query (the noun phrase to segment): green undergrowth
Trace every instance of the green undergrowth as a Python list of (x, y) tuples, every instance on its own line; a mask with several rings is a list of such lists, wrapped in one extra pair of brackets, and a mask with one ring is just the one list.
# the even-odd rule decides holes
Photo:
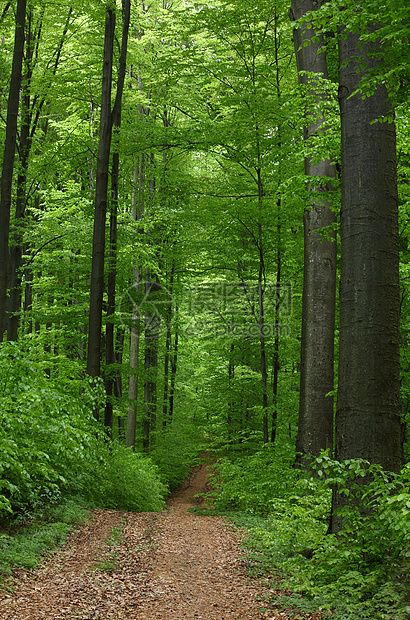
[(117, 548), (122, 544), (123, 540), (123, 521), (120, 525), (112, 528), (108, 537), (105, 542), (106, 548), (107, 546), (108, 555), (97, 563), (94, 569), (96, 571), (112, 573), (116, 568), (118, 564), (118, 555)]
[(61, 384), (58, 376), (49, 378), (36, 357), (36, 351), (21, 350), (16, 343), (3, 343), (0, 347), (0, 573), (7, 574), (14, 568), (33, 568), (46, 551), (65, 539), (71, 523), (75, 523), (83, 516), (85, 507), (154, 512), (163, 510), (169, 487), (159, 468), (150, 457), (125, 448), (119, 441), (108, 441), (103, 426), (95, 420), (92, 413), (104, 402), (102, 384), (74, 380)]
[(104, 402), (103, 384), (90, 385), (86, 380), (60, 386), (58, 378), (49, 378), (35, 359), (35, 352), (21, 351), (15, 343), (3, 343), (0, 349), (0, 524), (6, 525), (10, 520), (43, 510), (44, 506), (60, 503), (72, 495), (82, 496), (89, 504), (97, 507), (141, 511), (158, 511), (164, 507), (164, 498), (168, 492), (168, 486), (157, 466), (149, 457), (131, 451), (116, 441), (108, 442), (103, 427), (94, 419), (92, 412)]
[(13, 569), (33, 569), (42, 561), (44, 555), (63, 543), (73, 526), (85, 522), (88, 516), (89, 512), (80, 498), (66, 500), (63, 504), (45, 508), (30, 516), (26, 514), (26, 521), (22, 522), (21, 518), (17, 518), (9, 524), (7, 529), (3, 529), (0, 533), (0, 578), (11, 574)]
[(167, 485), (171, 492), (179, 488), (184, 481), (190, 474), (193, 468), (202, 462), (202, 458), (197, 455), (203, 451), (203, 438), (200, 429), (194, 424), (189, 424), (186, 419), (179, 420), (177, 417), (167, 429), (162, 431), (155, 439), (154, 447), (150, 455), (150, 457), (158, 469), (161, 478)]
[[(306, 612), (320, 611), (332, 620), (408, 620), (410, 613), (410, 505), (409, 487), (410, 468), (406, 467), (399, 476), (388, 475), (379, 467), (357, 459), (340, 464), (324, 456), (317, 461), (315, 476), (293, 469), (289, 458), (272, 448), (266, 448), (249, 457), (226, 456), (218, 461), (211, 479), (212, 489), (205, 498), (212, 510), (194, 510), (204, 514), (225, 514), (238, 526), (246, 529), (247, 568), (250, 574), (270, 576), (273, 591), (281, 592), (266, 602), (267, 607)], [(331, 487), (336, 483), (349, 500), (344, 513), (344, 529), (339, 536), (327, 534), (331, 505)]]

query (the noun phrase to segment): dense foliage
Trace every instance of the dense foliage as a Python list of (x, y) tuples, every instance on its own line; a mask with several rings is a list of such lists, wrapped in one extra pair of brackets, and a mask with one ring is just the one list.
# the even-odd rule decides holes
[[(133, 3), (121, 121), (112, 134), (105, 243), (102, 309), (101, 376), (90, 382), (86, 374), (94, 213), (102, 92), (102, 64), (106, 13), (116, 9), (112, 104), (121, 73), (120, 52), (123, 2), (58, 4), (55, 0), (32, 0), (27, 9), (9, 240), (9, 289), (5, 341), (0, 344), (0, 522), (6, 533), (1, 534), (0, 571), (10, 571), (10, 564), (31, 566), (36, 550), (63, 537), (67, 522), (83, 515), (83, 505), (159, 512), (168, 492), (176, 489), (203, 451), (215, 452), (217, 463), (211, 477), (209, 500), (217, 511), (231, 514), (248, 529), (249, 568), (271, 572), (281, 584), (296, 594), (286, 603), (327, 610), (334, 618), (404, 620), (409, 615), (410, 522), (409, 485), (410, 345), (410, 210), (409, 9), (398, 0), (365, 3), (361, 12), (351, 0), (330, 0), (310, 17), (326, 51), (329, 77), (308, 75), (304, 84), (298, 82), (288, 2), (281, 0), (154, 1)], [(329, 158), (336, 170), (330, 192), (318, 192), (331, 199), (337, 225), (317, 231), (320, 240), (339, 236), (341, 160), (337, 44), (348, 32), (357, 32), (363, 44), (381, 40), (380, 64), (359, 85), (363, 97), (373, 94), (378, 83), (386, 85), (395, 108), (399, 205), (401, 318), (402, 473), (394, 475), (357, 458), (340, 464), (325, 453), (308, 472), (294, 467), (299, 398), (303, 271), (303, 213), (313, 194), (305, 175), (305, 157), (315, 164)], [(4, 147), (14, 42), (14, 8), (9, 2), (0, 16), (2, 31), (0, 67), (0, 147)], [(327, 535), (334, 485), (347, 500), (344, 530), (339, 536)], [(14, 528), (39, 518), (41, 522), (31, 542)], [(319, 123), (326, 117), (326, 131), (303, 138), (306, 122)], [(338, 357), (339, 324), (336, 316), (335, 351)]]
[(62, 391), (58, 384), (45, 376), (37, 361), (26, 351), (22, 353), (13, 342), (1, 348), (1, 460), (0, 464), (2, 476), (1, 503), (1, 513), (3, 521), (9, 513), (15, 513), (21, 519), (48, 504), (57, 502), (69, 496), (81, 496), (92, 504), (104, 507), (134, 510), (161, 510), (167, 487), (160, 479), (158, 470), (148, 457), (132, 453), (118, 443), (107, 443), (105, 435), (90, 414), (94, 402), (101, 396), (85, 382), (80, 398), (76, 389)]
[[(248, 551), (248, 567), (251, 573), (271, 575), (273, 589), (282, 593), (273, 595), (271, 602), (281, 607), (311, 611), (320, 609), (336, 620), (406, 619), (409, 612), (410, 525), (409, 466), (404, 467), (400, 475), (388, 475), (379, 467), (357, 459), (342, 464), (324, 455), (313, 463), (314, 477), (291, 467), (288, 454), (269, 448), (249, 456), (238, 458), (230, 452), (218, 460), (211, 478), (213, 486), (206, 499), (216, 512), (229, 515), (237, 525), (247, 529), (245, 545)], [(348, 497), (356, 496), (360, 501), (349, 503), (344, 510), (347, 525), (339, 536), (327, 534), (332, 489), (336, 483)], [(282, 594), (285, 589), (294, 594)]]

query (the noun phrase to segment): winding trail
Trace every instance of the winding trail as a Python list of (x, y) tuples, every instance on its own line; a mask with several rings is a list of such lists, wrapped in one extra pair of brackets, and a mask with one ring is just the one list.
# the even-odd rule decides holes
[[(36, 571), (21, 571), (15, 574), (12, 589), (0, 592), (0, 620), (197, 620), (284, 620), (290, 617), (283, 612), (262, 612), (264, 585), (261, 581), (247, 579), (243, 569), (243, 552), (239, 549), (240, 537), (220, 517), (196, 515), (186, 512), (195, 502), (194, 496), (206, 488), (207, 470), (203, 465), (169, 503), (168, 510), (161, 513), (126, 513), (96, 510), (88, 524), (72, 533), (68, 542)], [(112, 537), (113, 528), (120, 536)]]

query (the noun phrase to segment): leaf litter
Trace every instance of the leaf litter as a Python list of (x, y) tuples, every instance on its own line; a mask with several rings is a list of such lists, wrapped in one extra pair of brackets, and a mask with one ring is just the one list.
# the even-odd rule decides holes
[(246, 554), (240, 547), (241, 533), (232, 530), (222, 517), (197, 515), (186, 511), (197, 502), (195, 496), (206, 489), (207, 471), (204, 465), (197, 469), (181, 490), (168, 503), (168, 510), (161, 513), (137, 513), (106, 510), (94, 510), (88, 523), (72, 532), (67, 543), (50, 557), (36, 571), (16, 571), (4, 590), (0, 590), (0, 620), (268, 620), (320, 620), (321, 614), (298, 614), (268, 608), (265, 599), (272, 591), (268, 581), (248, 577), (245, 572)]

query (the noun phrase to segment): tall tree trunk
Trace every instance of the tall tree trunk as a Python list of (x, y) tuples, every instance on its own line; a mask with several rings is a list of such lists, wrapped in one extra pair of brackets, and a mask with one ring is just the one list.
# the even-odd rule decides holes
[[(364, 98), (359, 94), (354, 94), (363, 76), (377, 66), (377, 60), (372, 54), (380, 51), (378, 42), (362, 45), (357, 34), (349, 34), (339, 42), (339, 97), (341, 117), (342, 159), (341, 261), (339, 379), (336, 418), (336, 458), (340, 461), (351, 458), (362, 458), (381, 465), (386, 470), (398, 472), (401, 464), (400, 425), (399, 310), (400, 306), (399, 277), (398, 211), (395, 126), (393, 121), (377, 122), (380, 118), (386, 118), (393, 113), (384, 85), (378, 85), (373, 95)], [(347, 500), (336, 492), (333, 500), (335, 512)], [(337, 532), (343, 525), (340, 516), (333, 514), (332, 531)]]
[[(125, 333), (124, 327), (118, 327), (116, 333), (115, 361), (119, 368), (123, 367), (122, 366), (123, 360), (123, 356)], [(120, 371), (116, 373), (114, 388), (114, 395), (119, 402), (122, 397), (122, 375)], [(125, 422), (123, 416), (118, 416), (118, 435), (120, 440), (125, 444), (126, 435)]]
[[(174, 407), (174, 402), (175, 388), (177, 367), (178, 353), (178, 326), (176, 323), (176, 327), (173, 350), (171, 357), (171, 371), (170, 384), (169, 407), (169, 423), (171, 423), (173, 419)], [(178, 307), (176, 307), (176, 314), (178, 314)]]
[(169, 389), (171, 344), (172, 334), (172, 313), (173, 309), (172, 304), (173, 289), (175, 269), (175, 259), (173, 259), (171, 270), (169, 288), (170, 300), (166, 315), (166, 341), (165, 346), (164, 369), (164, 382), (163, 405), (162, 424), (165, 429), (169, 419)]
[[(145, 271), (145, 297), (153, 299), (151, 303), (147, 304), (145, 311), (145, 339), (144, 362), (145, 373), (144, 388), (144, 408), (143, 431), (143, 448), (145, 452), (149, 452), (152, 447), (154, 439), (154, 433), (156, 429), (157, 415), (157, 392), (158, 358), (160, 318), (155, 305), (155, 301), (160, 287), (158, 275), (155, 274), (152, 269), (148, 268)], [(156, 189), (155, 166), (154, 153), (151, 153), (150, 158), (149, 201), (149, 206), (152, 208), (154, 196)], [(147, 238), (147, 244), (152, 244), (151, 233), (149, 232)], [(148, 218), (152, 217), (152, 211), (148, 209), (147, 216)]]
[[(305, 158), (305, 174), (313, 179), (308, 182), (309, 202), (304, 211), (304, 282), (303, 287), (299, 419), (296, 449), (298, 462), (303, 463), (308, 455), (319, 456), (321, 449), (332, 449), (333, 439), (333, 398), (327, 395), (334, 389), (334, 340), (336, 269), (337, 252), (334, 229), (336, 219), (329, 196), (333, 186), (325, 179), (335, 177), (335, 168), (327, 158), (315, 164), (311, 158)], [(311, 93), (317, 92), (317, 104), (321, 104), (320, 88), (314, 78), (300, 72), (320, 74), (327, 79), (327, 67), (326, 54), (317, 50), (324, 45), (321, 37), (316, 38), (314, 30), (308, 23), (293, 32), (300, 83), (311, 87)], [(305, 14), (318, 8), (320, 3), (310, 0), (292, 0), (293, 19), (302, 20)], [(317, 121), (309, 122), (305, 128), (305, 141), (314, 134), (326, 132), (326, 120), (323, 116)], [(326, 238), (319, 232), (321, 228), (327, 230)], [(306, 114), (308, 120), (311, 112), (307, 109)]]
[(279, 349), (280, 339), (280, 308), (281, 286), (282, 257), (281, 240), (281, 230), (280, 215), (281, 201), (279, 198), (278, 203), (279, 212), (278, 217), (279, 219), (277, 228), (278, 236), (277, 261), (277, 273), (275, 291), (275, 331), (274, 342), (273, 365), (273, 386), (272, 384), (273, 405), (271, 435), (271, 443), (275, 444), (277, 423), (278, 411), (277, 400), (278, 402), (278, 392), (280, 365)]
[[(114, 325), (115, 303), (116, 281), (117, 255), (117, 221), (118, 199), (119, 154), (117, 150), (113, 155), (111, 174), (111, 199), (110, 222), (110, 244), (108, 268), (107, 293), (107, 313), (105, 357), (106, 364), (105, 373), (105, 387), (107, 398), (105, 406), (105, 411), (104, 422), (108, 436), (112, 438), (113, 418), (113, 399), (115, 379), (114, 372), (112, 367), (115, 362), (115, 340)], [(119, 131), (119, 124), (115, 128)]]
[[(133, 304), (132, 313), (132, 319), (130, 331), (130, 373), (128, 387), (128, 406), (126, 436), (126, 446), (135, 449), (137, 406), (139, 379), (138, 371), (141, 324), (140, 310), (137, 304)], [(145, 184), (145, 156), (143, 153), (134, 167), (133, 175), (134, 189), (132, 199), (132, 217), (136, 222), (143, 216), (145, 204), (144, 200)], [(142, 291), (142, 271), (140, 267), (133, 268), (133, 286), (135, 289), (137, 299)]]
[(15, 219), (15, 229), (9, 255), (10, 265), (10, 295), (8, 301), (8, 316), (7, 337), (9, 341), (16, 341), (18, 336), (18, 328), (20, 320), (21, 300), (21, 272), (23, 251), (22, 244), (22, 223), (26, 208), (26, 186), (29, 155), (31, 143), (30, 132), (31, 119), (30, 106), (30, 91), (32, 71), (33, 49), (33, 42), (31, 27), (31, 10), (29, 10), (27, 18), (26, 51), (25, 57), (26, 65), (26, 72), (22, 80), (21, 111), (22, 122), (20, 130), (19, 149), (19, 166), (17, 180)]
[[(280, 195), (277, 200), (278, 217), (277, 226), (277, 273), (275, 291), (275, 329), (274, 342), (273, 365), (272, 399), (273, 409), (272, 414), (271, 443), (274, 444), (276, 439), (277, 422), (278, 414), (278, 397), (280, 362), (279, 350), (280, 338), (280, 312), (281, 290), (282, 262), (282, 251), (281, 234), (282, 230), (281, 219), (281, 214), (282, 200)], [(279, 31), (279, 16), (275, 9), (274, 36), (276, 73), (275, 78), (276, 94), (279, 103), (281, 100), (280, 60), (279, 55), (280, 42)], [(278, 147), (280, 151), (282, 146), (281, 127), (278, 127)], [(279, 165), (279, 182), (282, 182), (282, 176), (281, 165)]]
[(108, 434), (112, 437), (113, 419), (113, 402), (117, 370), (113, 373), (112, 366), (115, 362), (114, 322), (117, 262), (117, 223), (118, 201), (119, 159), (119, 146), (118, 141), (121, 123), (122, 100), (126, 71), (126, 64), (128, 37), (130, 18), (130, 1), (123, 0), (123, 20), (122, 39), (116, 96), (112, 116), (113, 129), (114, 135), (117, 139), (112, 159), (111, 190), (110, 231), (110, 243), (108, 272), (107, 303), (106, 348), (106, 368), (105, 385), (107, 396), (105, 408), (105, 424)]
[[(31, 81), (36, 58), (33, 58), (34, 49), (38, 51), (41, 38), (45, 8), (43, 6), (36, 27), (32, 31), (32, 10), (28, 9), (28, 14), (26, 19), (27, 25), (25, 62), (26, 66), (26, 72), (22, 80), (21, 110), (22, 124), (20, 129), (19, 150), (19, 171), (17, 179), (15, 221), (15, 228), (13, 243), (10, 249), (10, 294), (8, 302), (8, 319), (7, 336), (9, 341), (17, 340), (20, 321), (21, 304), (22, 300), (23, 236), (23, 224), (25, 219), (27, 199), (26, 195), (27, 173), (32, 142), (38, 127), (41, 113), (46, 101), (45, 94), (39, 101), (37, 96), (31, 102)], [(56, 75), (64, 43), (68, 30), (73, 10), (70, 6), (60, 41), (54, 55), (53, 76)]]
[(265, 277), (265, 268), (263, 250), (262, 223), (261, 220), (263, 196), (264, 194), (260, 168), (257, 169), (258, 192), (258, 201), (260, 217), (258, 223), (258, 241), (259, 261), (258, 284), (258, 319), (260, 346), (260, 367), (262, 382), (262, 390), (263, 440), (264, 444), (269, 442), (268, 396), (268, 388), (267, 390), (268, 379), (266, 355), (266, 344), (264, 304), (264, 295), (266, 286)]
[[(107, 203), (110, 151), (112, 132), (111, 98), (113, 58), (113, 47), (116, 15), (114, 3), (108, 1), (106, 7), (105, 35), (103, 69), (99, 143), (97, 165), (95, 198), (91, 281), (88, 338), (87, 371), (90, 377), (100, 377), (101, 339), (104, 281), (105, 235), (105, 230)], [(93, 413), (98, 419), (98, 410)]]
[[(159, 335), (160, 319), (154, 308), (147, 307), (145, 311), (145, 371), (144, 394), (144, 410), (143, 433), (143, 448), (145, 452), (149, 452), (153, 442), (153, 434), (156, 429), (157, 407), (157, 386), (158, 364), (158, 355)], [(147, 268), (145, 282), (145, 292), (146, 296), (154, 295), (159, 287), (158, 278)]]
[(8, 279), (9, 239), (11, 203), (12, 197), (12, 189), (14, 162), (16, 145), (17, 125), (19, 106), (19, 98), (22, 73), (22, 66), (24, 50), (26, 9), (26, 0), (17, 0), (15, 34), (12, 68), (7, 111), (6, 131), (0, 189), (1, 194), (0, 199), (0, 342), (2, 341), (6, 325), (6, 306)]

